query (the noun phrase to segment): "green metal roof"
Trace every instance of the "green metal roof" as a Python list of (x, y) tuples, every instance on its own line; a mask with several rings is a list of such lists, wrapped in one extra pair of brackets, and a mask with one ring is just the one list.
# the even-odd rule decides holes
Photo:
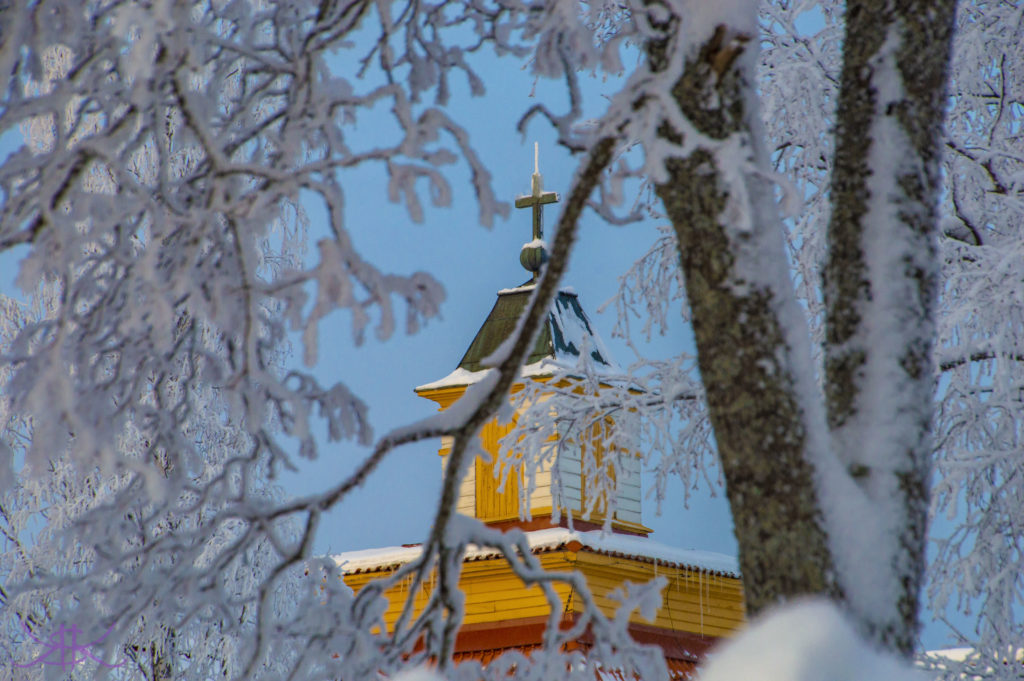
[[(603, 344), (593, 331), (592, 327), (575, 294), (569, 291), (560, 291), (553, 302), (547, 321), (542, 327), (525, 364), (535, 364), (545, 359), (577, 361), (582, 347), (585, 343), (592, 358), (600, 364), (611, 367), (612, 362)], [(482, 360), (488, 357), (511, 335), (533, 292), (532, 281), (517, 288), (500, 292), (497, 301), (467, 350), (458, 366), (468, 371), (475, 372), (483, 370)]]

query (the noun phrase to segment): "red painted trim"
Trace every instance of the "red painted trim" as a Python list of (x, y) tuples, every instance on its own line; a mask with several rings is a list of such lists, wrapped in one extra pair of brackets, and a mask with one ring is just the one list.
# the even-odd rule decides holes
[[(548, 617), (532, 617), (495, 623), (484, 623), (464, 625), (458, 633), (455, 646), (455, 653), (473, 656), (474, 652), (493, 651), (514, 648), (531, 648), (541, 645)], [(629, 624), (629, 632), (637, 643), (656, 645), (662, 648), (667, 659), (694, 663), (699, 662), (716, 642), (718, 638), (642, 624)], [(589, 630), (576, 640), (581, 647), (588, 648), (593, 644), (593, 635)], [(560, 622), (560, 629), (568, 629), (574, 624), (578, 615), (565, 615)]]
[[(513, 528), (517, 528), (525, 532), (557, 527), (568, 528), (568, 518), (563, 515), (557, 523), (552, 522), (552, 515), (539, 515), (527, 520), (518, 519), (486, 522), (487, 526), (504, 531)], [(581, 531), (603, 530), (603, 524), (580, 519), (575, 519), (573, 523), (573, 529)], [(617, 526), (613, 523), (611, 528), (613, 533), (635, 536), (647, 537), (649, 533), (628, 530)]]

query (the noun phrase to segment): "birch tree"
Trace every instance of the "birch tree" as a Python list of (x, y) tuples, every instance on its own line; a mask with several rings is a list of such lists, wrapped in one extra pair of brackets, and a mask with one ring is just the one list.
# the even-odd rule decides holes
[[(486, 669), (450, 663), (462, 608), (457, 586), (462, 553), (469, 543), (499, 547), (524, 583), (546, 587), (554, 616), (561, 610), (549, 583), (568, 579), (588, 603), (578, 576), (545, 574), (522, 543), (454, 515), (459, 480), (476, 453), (475, 432), (503, 406), (556, 290), (585, 210), (626, 225), (648, 210), (667, 223), (658, 242), (623, 278), (619, 330), (654, 331), (679, 299), (697, 338), (697, 355), (638, 361), (615, 401), (569, 399), (560, 414), (634, 410), (651, 467), (693, 481), (719, 460), (732, 507), (750, 613), (803, 594), (823, 594), (842, 603), (865, 637), (907, 656), (916, 645), (929, 504), (968, 522), (940, 541), (929, 590), (937, 607), (982, 599), (978, 647), (990, 659), (1015, 654), (1021, 637), (1012, 603), (1021, 596), (1019, 545), (1019, 271), (1021, 200), (1021, 9), (1011, 4), (932, 2), (769, 2), (752, 2), (488, 3), (286, 2), (136, 3), (112, 0), (75, 7), (40, 0), (0, 12), (4, 41), (0, 51), (1, 131), (45, 142), (17, 150), (0, 166), (0, 250), (22, 254), (18, 283), (31, 296), (54, 295), (46, 313), (19, 323), (3, 355), (7, 439), (2, 470), (43, 481), (57, 460), (78, 480), (116, 481), (54, 528), (54, 543), (82, 552), (75, 565), (21, 563), (4, 592), (16, 599), (47, 588), (67, 605), (53, 619), (85, 616), (111, 632), (111, 651), (147, 626), (185, 632), (195, 622), (214, 622), (237, 641), (237, 661), (219, 671), (240, 677), (353, 678), (390, 674), (432, 658), (452, 677), (591, 678), (600, 666), (666, 679), (666, 667), (593, 606), (580, 621), (601, 643), (586, 660), (560, 654), (561, 644), (581, 631), (550, 627), (544, 650), (525, 658), (511, 654)], [(517, 332), (490, 373), (446, 414), (375, 436), (366, 405), (342, 383), (322, 385), (315, 373), (317, 324), (328, 314), (346, 314), (355, 340), (413, 331), (439, 311), (444, 291), (429, 273), (385, 273), (355, 248), (341, 172), (379, 165), (413, 222), (452, 201), (451, 164), (468, 168), (482, 226), (509, 212), (451, 99), (451, 78), (466, 79), (474, 96), (487, 93), (479, 62), (484, 50), (527, 62), (537, 76), (565, 82), (567, 111), (541, 102), (525, 111), (519, 127), (548, 123), (580, 162), (557, 220), (547, 265)], [(420, 558), (356, 596), (339, 587), (335, 565), (310, 555), (320, 519), (402, 444), (443, 435), (454, 437), (436, 517)], [(261, 493), (261, 479), (317, 455), (317, 433), (369, 448), (356, 472), (307, 497), (283, 502)], [(383, 590), (409, 576), (419, 585), (435, 573), (438, 585), (422, 613), (409, 607), (392, 634), (376, 634)], [(327, 214), (327, 235), (304, 260), (304, 202), (317, 202)], [(614, 77), (604, 113), (584, 122), (588, 73)], [(394, 118), (395, 138), (379, 145), (358, 135), (357, 122), (384, 109)], [(296, 332), (306, 369), (281, 363), (283, 341)], [(287, 608), (274, 597), (296, 572), (308, 572)], [(226, 424), (241, 434), (235, 442), (213, 443), (197, 433), (222, 433)], [(644, 183), (637, 203), (623, 210), (624, 188)], [(799, 18), (813, 9), (822, 26), (802, 31)], [(265, 572), (246, 566), (254, 550), (268, 558)], [(224, 576), (248, 568), (241, 593)], [(14, 566), (21, 529), (4, 546)], [(623, 604), (640, 608), (654, 586)], [(941, 474), (929, 496), (933, 457)]]
[[(924, 6), (848, 3), (838, 100), (824, 292), (826, 330), (823, 410), (811, 370), (806, 327), (792, 291), (768, 175), (769, 155), (761, 134), (760, 114), (748, 92), (756, 85), (754, 63), (742, 54), (755, 35), (720, 29), (691, 55), (672, 92), (695, 131), (720, 143), (666, 163), (666, 176), (655, 185), (675, 230), (696, 332), (699, 364), (738, 537), (748, 607), (753, 614), (782, 598), (810, 592), (841, 597), (881, 643), (909, 653), (915, 644), (925, 540), (933, 373), (931, 364), (938, 271), (936, 249), (940, 138), (954, 4)], [(648, 48), (654, 70), (666, 70), (660, 42)], [(854, 557), (874, 545), (874, 566)], [(719, 160), (718, 145), (734, 156)], [(680, 130), (666, 130), (664, 136), (685, 137)]]

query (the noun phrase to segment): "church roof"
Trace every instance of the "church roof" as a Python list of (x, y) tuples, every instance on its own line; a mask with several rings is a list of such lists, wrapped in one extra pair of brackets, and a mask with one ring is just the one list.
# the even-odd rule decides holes
[[(585, 347), (590, 356), (597, 364), (610, 368), (612, 364), (608, 351), (595, 333), (574, 292), (569, 289), (562, 289), (556, 296), (546, 322), (542, 327), (535, 344), (525, 363), (531, 365), (546, 359), (569, 361), (574, 365)], [(484, 369), (482, 361), (492, 354), (512, 333), (534, 290), (535, 285), (531, 282), (520, 287), (499, 291), (497, 301), (467, 350), (458, 366), (472, 372)]]
[[(729, 577), (740, 577), (738, 563), (734, 557), (707, 551), (681, 549), (665, 545), (644, 537), (607, 533), (599, 530), (582, 532), (559, 527), (524, 533), (533, 552), (540, 553), (570, 548), (570, 544), (577, 543), (581, 549), (601, 554), (631, 559), (667, 567), (681, 567)], [(337, 554), (332, 557), (346, 575), (387, 570), (412, 561), (421, 554), (420, 545), (411, 545), (354, 551)], [(472, 561), (499, 557), (501, 553), (493, 547), (477, 547), (472, 545), (466, 551), (465, 560)]]
[[(523, 375), (550, 375), (557, 369), (572, 369), (580, 363), (581, 353), (586, 353), (599, 374), (622, 375), (622, 370), (614, 361), (580, 304), (577, 294), (569, 287), (558, 292), (552, 303), (546, 322), (542, 325), (535, 343), (524, 364)], [(534, 285), (532, 281), (518, 287), (499, 291), (495, 304), (460, 361), (455, 371), (438, 381), (419, 386), (417, 390), (472, 384), (479, 379), (487, 368), (484, 363), (512, 334), (533, 293)]]

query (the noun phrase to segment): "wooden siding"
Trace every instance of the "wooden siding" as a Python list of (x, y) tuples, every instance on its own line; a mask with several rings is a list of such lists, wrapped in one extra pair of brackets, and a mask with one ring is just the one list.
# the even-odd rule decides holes
[[(456, 504), (456, 509), (458, 513), (472, 517), (476, 516), (476, 467), (471, 465), (460, 484), (459, 495)], [(446, 468), (453, 441), (452, 436), (442, 436), (442, 448), (438, 451), (442, 458), (442, 475)]]
[[(499, 463), (496, 477), (494, 463), (478, 457), (462, 482), (456, 509), (460, 512), (487, 522), (499, 522), (519, 519), (526, 486), (523, 465), (509, 475), (506, 464)], [(604, 522), (609, 507), (602, 498), (592, 499), (587, 495), (601, 494), (584, 478), (584, 453), (596, 457), (599, 467), (606, 457), (602, 440), (616, 425), (612, 419), (606, 418), (593, 425), (581, 442), (563, 441), (557, 460), (562, 512), (581, 520), (584, 509), (591, 507), (593, 511), (587, 520), (599, 524)], [(620, 476), (616, 475), (609, 462), (608, 475), (616, 481), (614, 522), (633, 531), (647, 531), (642, 525), (642, 510), (641, 461), (639, 457), (626, 455), (619, 460)], [(551, 516), (554, 505), (551, 463), (536, 465), (528, 503), (531, 517)], [(501, 438), (513, 429), (513, 424), (498, 425), (495, 419), (481, 429), (481, 447), (497, 460)], [(421, 391), (421, 395), (436, 402), (443, 412), (465, 392), (465, 385)], [(451, 437), (443, 437), (439, 452), (446, 462), (452, 444)], [(554, 447), (556, 435), (550, 440)]]
[[(662, 593), (663, 602), (650, 624), (667, 629), (680, 630), (707, 636), (726, 636), (740, 626), (745, 618), (741, 585), (738, 579), (682, 568), (664, 568), (630, 559), (580, 551), (577, 555), (577, 567), (586, 577), (597, 605), (604, 613), (612, 616), (620, 602), (610, 597), (626, 581), (643, 584), (656, 576), (664, 576), (668, 583)], [(633, 613), (630, 622), (646, 623), (638, 614)], [(581, 612), (580, 603), (573, 603), (573, 612)]]
[(642, 507), (642, 477), (641, 473), (642, 461), (639, 456), (631, 456), (627, 455), (620, 458), (620, 467), (623, 472), (617, 480), (616, 495), (616, 507), (615, 518), (627, 522), (639, 524), (643, 521), (641, 513)]
[(491, 454), (491, 462), (477, 456), (475, 463), (476, 487), (476, 516), (484, 521), (518, 518), (520, 514), (520, 486), (522, 474), (521, 466), (515, 466), (509, 471), (510, 465), (499, 460), (500, 440), (514, 428), (514, 423), (499, 425), (496, 420), (491, 420), (481, 430), (480, 436), (484, 450)]
[[(465, 562), (459, 584), (465, 595), (465, 616), (462, 624), (480, 624), (529, 617), (547, 616), (550, 611), (549, 604), (538, 586), (525, 587), (502, 559)], [(384, 620), (390, 632), (394, 625), (408, 596), (412, 581), (410, 577), (384, 593), (388, 606), (384, 615)], [(357, 592), (370, 581), (383, 577), (385, 573), (346, 575), (345, 582)], [(564, 556), (554, 553), (541, 556), (541, 563), (546, 569), (569, 570), (569, 564)], [(414, 611), (417, 616), (422, 610), (433, 587), (432, 581), (428, 581), (416, 592)], [(569, 587), (557, 583), (555, 589), (564, 604), (569, 598)]]
[[(703, 636), (727, 636), (743, 623), (744, 613), (741, 584), (738, 579), (682, 568), (669, 568), (636, 559), (610, 556), (585, 550), (562, 549), (538, 555), (546, 570), (566, 571), (577, 569), (584, 575), (598, 606), (606, 615), (613, 616), (620, 603), (611, 596), (626, 581), (645, 583), (658, 576), (666, 577), (667, 583), (662, 593), (663, 603), (650, 623), (635, 612), (630, 618), (631, 622), (650, 625), (674, 631), (683, 631)], [(465, 594), (465, 624), (478, 624), (549, 615), (549, 605), (538, 586), (524, 587), (502, 558), (465, 562), (460, 584)], [(411, 578), (385, 593), (389, 603), (383, 620), (390, 629), (394, 624), (411, 586)], [(560, 610), (565, 613), (581, 613), (582, 607), (579, 599), (565, 584), (555, 583), (555, 589), (561, 599)], [(379, 573), (346, 575), (345, 582), (357, 592), (370, 581), (384, 575)], [(420, 612), (433, 585), (427, 582), (416, 595), (416, 613)]]
[(582, 504), (583, 496), (582, 467), (579, 446), (569, 445), (563, 447), (559, 453), (558, 460), (562, 499), (566, 507), (570, 510), (580, 512), (583, 508)]

